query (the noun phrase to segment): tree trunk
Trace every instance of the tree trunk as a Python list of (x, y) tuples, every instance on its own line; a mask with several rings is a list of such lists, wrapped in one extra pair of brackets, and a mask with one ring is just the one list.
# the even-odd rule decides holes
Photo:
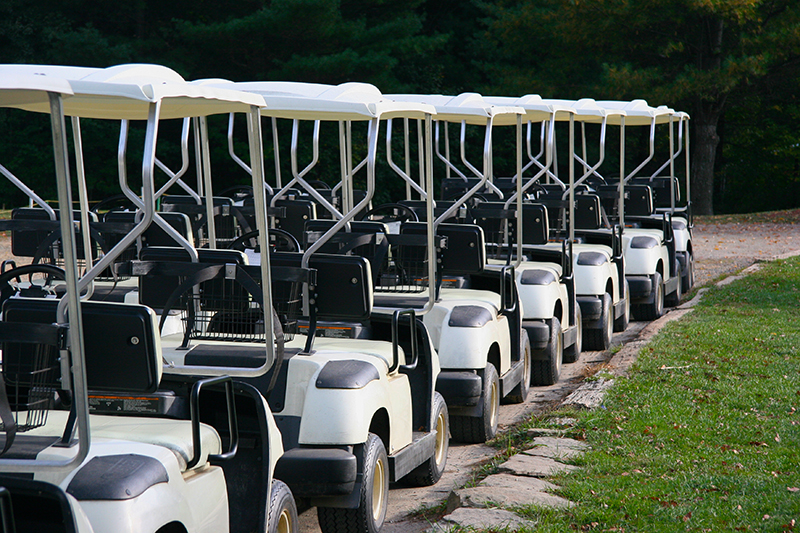
[(720, 114), (712, 114), (708, 116), (701, 113), (694, 122), (694, 131), (691, 156), (692, 160), (692, 199), (694, 214), (699, 215), (713, 215), (714, 172), (716, 152), (720, 140), (717, 134), (717, 126)]

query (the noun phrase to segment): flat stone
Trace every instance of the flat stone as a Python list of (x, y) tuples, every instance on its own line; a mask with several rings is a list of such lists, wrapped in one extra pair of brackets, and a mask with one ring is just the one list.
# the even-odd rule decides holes
[(534, 439), (533, 444), (538, 445), (549, 446), (561, 449), (562, 448), (567, 448), (577, 450), (586, 450), (590, 448), (586, 442), (575, 439), (563, 437), (555, 437), (542, 436)]
[(451, 531), (454, 526), (458, 526), (462, 528), (472, 528), (476, 530), (496, 530), (512, 532), (524, 528), (534, 528), (536, 523), (524, 519), (512, 512), (499, 509), (483, 509), (459, 508), (447, 515), (427, 531), (437, 533)]
[(575, 425), (578, 421), (574, 418), (568, 417), (555, 417), (548, 420), (550, 424), (561, 426), (567, 426), (571, 427)]
[(556, 489), (556, 485), (537, 478), (504, 474), (495, 474), (484, 479), (478, 486), (465, 489), (454, 490), (450, 494), (447, 501), (446, 512), (449, 513), (460, 507), (482, 508), (498, 506), (503, 507), (519, 507), (533, 504), (550, 507), (565, 508), (573, 505), (570, 501), (547, 492)]
[(609, 380), (601, 378), (596, 381), (587, 382), (582, 385), (572, 393), (564, 400), (563, 405), (582, 408), (590, 410), (598, 407), (602, 404), (606, 390), (612, 386), (614, 381), (613, 379)]
[(564, 464), (547, 457), (533, 456), (521, 453), (511, 457), (508, 461), (499, 465), (499, 470), (521, 476), (540, 477), (546, 477), (562, 473), (579, 470), (579, 467)]
[(583, 451), (574, 448), (543, 445), (535, 445), (532, 447), (521, 452), (527, 455), (551, 458), (557, 460), (567, 460), (572, 459), (583, 454)]
[(563, 435), (565, 430), (561, 429), (543, 428), (531, 428), (527, 430), (527, 437), (539, 437), (544, 436), (559, 437)]

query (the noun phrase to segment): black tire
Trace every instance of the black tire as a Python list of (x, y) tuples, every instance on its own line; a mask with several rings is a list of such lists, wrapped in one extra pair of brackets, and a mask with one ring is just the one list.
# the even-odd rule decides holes
[(575, 313), (576, 311), (575, 324), (576, 328), (575, 343), (571, 346), (564, 346), (564, 359), (561, 360), (565, 363), (576, 363), (581, 357), (581, 352), (583, 349), (583, 316), (581, 313), (581, 306), (576, 305)]
[(693, 255), (688, 252), (686, 261), (685, 266), (681, 280), (682, 290), (684, 294), (690, 291), (694, 284), (693, 264), (694, 262)]
[(657, 271), (652, 277), (652, 285), (655, 292), (653, 302), (644, 304), (637, 304), (632, 306), (632, 315), (638, 320), (652, 321), (660, 318), (663, 314), (664, 301), (663, 284), (661, 276)]
[(447, 407), (444, 398), (436, 391), (433, 398), (433, 427), (436, 431), (436, 444), (433, 455), (402, 479), (402, 483), (412, 486), (429, 486), (435, 484), (444, 473), (449, 449), (449, 419)]
[(625, 280), (625, 312), (619, 317), (614, 320), (614, 332), (621, 332), (626, 330), (630, 322), (631, 308), (629, 293), (629, 285), (627, 280)]
[(560, 377), (561, 369), (563, 358), (563, 333), (561, 329), (560, 320), (556, 317), (547, 321), (550, 329), (550, 337), (546, 348), (536, 353), (531, 362), (531, 384), (535, 386), (542, 386), (551, 385), (557, 383)]
[(676, 285), (676, 290), (670, 294), (665, 296), (665, 306), (672, 307), (679, 306), (682, 298), (682, 274), (680, 273), (678, 274), (680, 281)]
[(458, 442), (469, 443), (483, 443), (493, 438), (497, 433), (499, 409), (500, 391), (498, 374), (493, 364), (489, 363), (483, 373), (482, 379), (483, 387), (481, 399), (483, 403), (483, 414), (478, 417), (455, 415), (450, 415), (450, 426), (452, 438)]
[(363, 459), (364, 469), (359, 500), (359, 507), (355, 509), (348, 509), (324, 507), (318, 507), (318, 519), (321, 531), (325, 533), (378, 533), (383, 526), (387, 510), (389, 483), (389, 466), (386, 451), (383, 443), (377, 435), (369, 433), (366, 442), (358, 447)]
[(611, 296), (605, 292), (602, 298), (602, 307), (601, 316), (595, 324), (600, 327), (592, 328), (587, 328), (583, 333), (583, 349), (600, 351), (607, 350), (610, 346), (613, 330), (614, 323), (613, 318), (613, 305)]
[(522, 378), (519, 384), (503, 399), (503, 403), (515, 404), (524, 403), (530, 390), (532, 367), (532, 353), (529, 338), (526, 330), (522, 329), (520, 339), (520, 352), (523, 363), (523, 371)]
[(268, 512), (269, 516), (268, 533), (297, 533), (298, 529), (298, 516), (296, 504), (290, 489), (285, 483), (279, 480), (273, 480), (271, 486), (269, 507)]

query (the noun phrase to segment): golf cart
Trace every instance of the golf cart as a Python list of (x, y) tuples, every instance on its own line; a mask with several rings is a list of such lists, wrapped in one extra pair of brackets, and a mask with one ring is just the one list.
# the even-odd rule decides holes
[[(282, 452), (280, 433), (261, 393), (236, 378), (264, 375), (280, 363), (280, 343), (273, 345), (271, 320), (264, 320), (268, 341), (261, 346), (261, 363), (253, 367), (230, 366), (206, 368), (173, 366), (165, 370), (157, 316), (153, 309), (141, 304), (90, 300), (97, 275), (107, 270), (152, 223), (167, 225), (155, 211), (153, 179), (158, 128), (162, 120), (240, 111), (256, 118), (264, 100), (250, 94), (192, 87), (171, 70), (156, 65), (125, 65), (103, 69), (23, 65), (0, 66), (0, 105), (51, 115), (59, 206), (72, 206), (72, 188), (64, 115), (71, 116), (80, 206), (77, 224), (70, 215), (45, 219), (45, 223), (8, 221), (8, 230), (52, 232), (57, 220), (59, 256), (64, 268), (46, 264), (25, 265), (0, 274), (4, 298), (0, 331), (3, 352), (2, 407), (5, 447), (0, 457), (0, 484), (9, 489), (18, 531), (143, 532), (297, 531), (296, 508), (290, 490), (271, 475)], [(80, 119), (121, 120), (119, 151), (120, 185), (142, 214), (119, 242), (95, 260), (91, 234), (105, 228), (90, 219), (83, 164)], [(128, 188), (125, 169), (127, 131), (133, 121), (145, 123), (141, 197)], [(254, 179), (262, 180), (259, 129), (249, 129)], [(35, 287), (21, 278), (36, 271), (48, 273), (47, 285)], [(269, 290), (260, 295), (266, 309), (272, 308)], [(84, 245), (83, 259), (79, 258), (76, 238)], [(79, 278), (79, 259), (86, 272)]]

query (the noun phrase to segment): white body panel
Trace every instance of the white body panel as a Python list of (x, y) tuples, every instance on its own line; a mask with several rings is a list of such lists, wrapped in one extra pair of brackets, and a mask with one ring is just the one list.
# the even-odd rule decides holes
[[(497, 371), (501, 376), (511, 368), (511, 348), (510, 333), (506, 317), (497, 314), (500, 307), (500, 295), (494, 292), (465, 289), (445, 289), (441, 289), (440, 300), (434, 305), (434, 309), (423, 317), (423, 321), (428, 329), (435, 348), (438, 353), (441, 367), (447, 369), (461, 369), (478, 370), (486, 367), (491, 346), (497, 342), (500, 353), (500, 367)], [(460, 306), (475, 306), (485, 308), (493, 318), (481, 327), (461, 327), (449, 325), (450, 316), (454, 308)]]
[[(612, 288), (611, 298), (614, 303), (618, 302), (620, 298), (619, 278), (616, 264), (612, 262), (612, 251), (610, 247), (591, 244), (573, 244), (573, 263), (576, 292), (576, 296), (596, 296), (604, 294), (610, 281)], [(582, 252), (594, 252), (603, 254), (607, 260), (599, 265), (582, 265), (578, 263)]]
[[(81, 467), (96, 456), (123, 455), (134, 454), (153, 458), (163, 465), (168, 475), (168, 482), (154, 484), (137, 497), (126, 500), (110, 500), (78, 501), (71, 497), (70, 502), (76, 510), (76, 519), (79, 525), (87, 519), (92, 528), (79, 531), (134, 533), (156, 530), (169, 522), (181, 522), (191, 533), (211, 533), (228, 531), (229, 524), (226, 482), (221, 468), (204, 463), (191, 470), (185, 471), (185, 457), (172, 447), (150, 443), (157, 439), (157, 428), (163, 428), (162, 419), (90, 415), (94, 435), (89, 454)], [(30, 431), (30, 435), (45, 435), (58, 434), (69, 414), (64, 411), (50, 411), (46, 426)], [(34, 479), (55, 484), (65, 491), (80, 468), (64, 473), (37, 473)], [(37, 456), (38, 460), (66, 459), (74, 455), (75, 448), (58, 448), (50, 446)], [(203, 442), (208, 444), (208, 453), (220, 453), (220, 448), (214, 445), (216, 432), (208, 426), (203, 425)], [(112, 439), (97, 435), (128, 434), (128, 439)], [(173, 421), (178, 426), (190, 426), (189, 421)], [(191, 451), (191, 432), (187, 431), (188, 447)], [(174, 435), (164, 440), (178, 443)], [(95, 434), (94, 427), (103, 428)], [(150, 426), (151, 420), (157, 424)]]
[[(569, 309), (569, 298), (566, 286), (559, 282), (562, 271), (561, 266), (554, 263), (543, 263), (523, 261), (516, 269), (517, 287), (522, 309), (522, 320), (549, 319), (554, 317), (558, 301), (562, 310), (562, 317), (559, 317), (563, 331), (569, 327), (568, 321), (561, 320), (564, 312)], [(546, 284), (525, 284), (520, 281), (524, 272), (530, 270), (548, 271), (554, 277), (554, 281)]]
[[(661, 270), (665, 281), (671, 277), (669, 255), (666, 245), (662, 245), (663, 239), (663, 231), (654, 229), (634, 228), (625, 228), (623, 235), (623, 243), (627, 275), (651, 275), (657, 272), (659, 263), (661, 263)], [(655, 240), (656, 245), (650, 248), (632, 248), (631, 243), (635, 237), (649, 237)]]

